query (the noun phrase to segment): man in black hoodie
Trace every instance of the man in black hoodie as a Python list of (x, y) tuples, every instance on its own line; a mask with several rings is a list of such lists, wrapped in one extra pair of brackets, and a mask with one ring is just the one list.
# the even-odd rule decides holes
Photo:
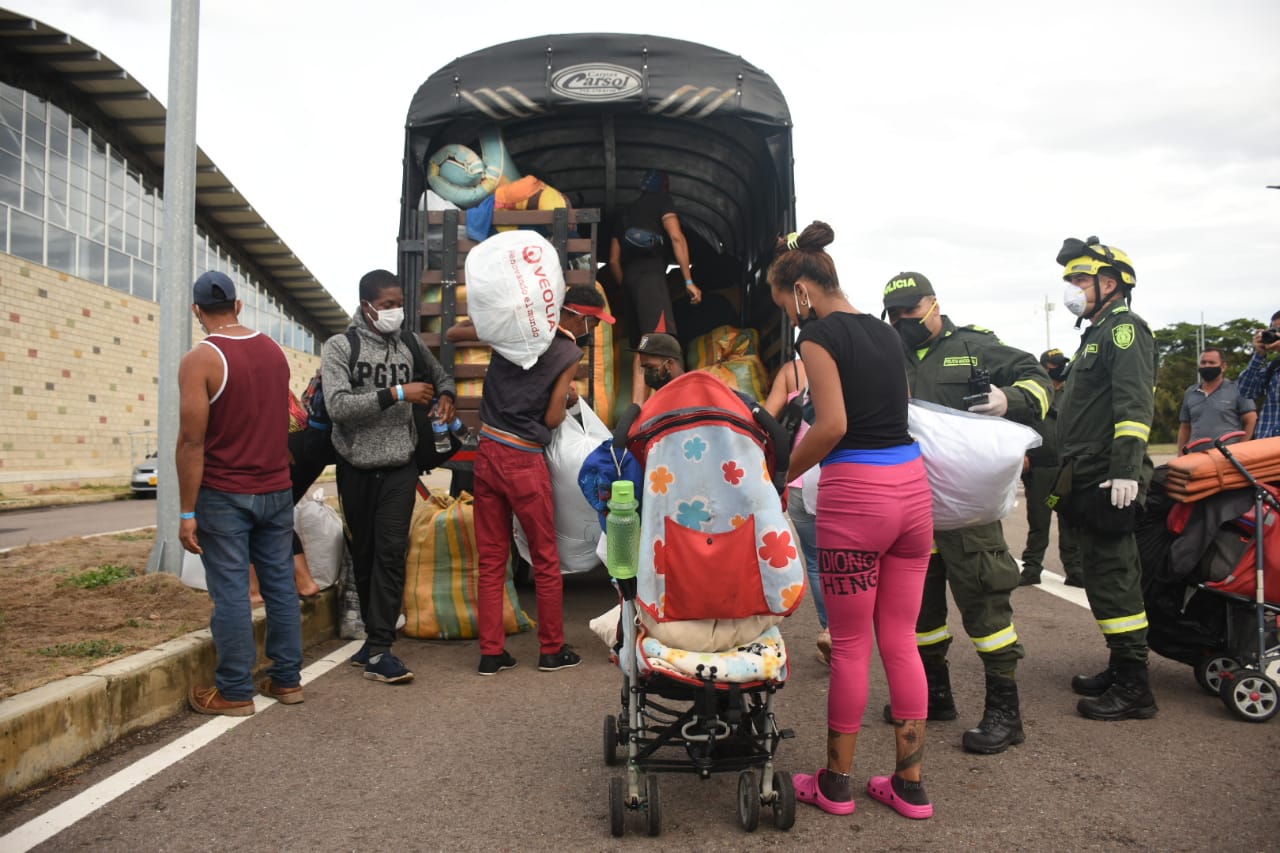
[(360, 306), (348, 327), (360, 338), (359, 356), (351, 366), (351, 342), (346, 333), (331, 337), (322, 348), (322, 381), (333, 426), (332, 441), (337, 454), (337, 487), (351, 537), (353, 566), (367, 641), (351, 660), (352, 665), (363, 665), (365, 678), (386, 683), (411, 681), (414, 675), (391, 651), (403, 597), (407, 541), (419, 473), (414, 457), (417, 440), (411, 404), (437, 405), (437, 416), (447, 422), (454, 418), (455, 382), (415, 336), (430, 375), (428, 381), (414, 381), (414, 358), (400, 334), (403, 318), (403, 289), (398, 278), (387, 270), (375, 270), (362, 277), (359, 286)]

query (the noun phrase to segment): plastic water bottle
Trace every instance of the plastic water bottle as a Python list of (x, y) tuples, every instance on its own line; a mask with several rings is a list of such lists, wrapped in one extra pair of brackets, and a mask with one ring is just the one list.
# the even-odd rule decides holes
[(451, 444), (449, 438), (449, 426), (441, 420), (437, 419), (432, 419), (432, 427), (436, 452), (443, 454), (448, 453), (451, 449)]
[(638, 504), (634, 495), (634, 484), (628, 480), (613, 481), (609, 502), (609, 513), (606, 520), (607, 546), (607, 567), (611, 577), (620, 580), (633, 579), (637, 574), (640, 539), (640, 519), (637, 512)]
[(459, 417), (455, 415), (455, 417), (449, 425), (449, 430), (460, 444), (465, 444), (469, 435), (469, 430)]

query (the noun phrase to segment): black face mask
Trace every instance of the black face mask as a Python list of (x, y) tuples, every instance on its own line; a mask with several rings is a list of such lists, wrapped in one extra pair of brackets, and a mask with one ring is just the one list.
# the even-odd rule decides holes
[(1198, 370), (1200, 377), (1205, 381), (1212, 381), (1218, 378), (1222, 372), (1222, 366), (1216, 366), (1214, 367), (1200, 367)]
[(910, 350), (915, 350), (921, 347), (928, 341), (932, 334), (922, 318), (905, 318), (899, 320), (895, 328), (906, 345)]
[(646, 367), (643, 372), (646, 386), (656, 391), (670, 383), (672, 377), (669, 372), (663, 371), (659, 368), (653, 367)]

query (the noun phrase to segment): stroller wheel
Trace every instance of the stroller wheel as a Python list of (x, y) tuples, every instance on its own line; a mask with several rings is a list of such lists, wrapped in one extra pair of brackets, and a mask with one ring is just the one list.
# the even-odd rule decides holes
[(626, 806), (625, 801), (625, 784), (622, 778), (613, 777), (609, 781), (610, 832), (613, 837), (620, 837), (624, 834)]
[(603, 737), (603, 751), (605, 764), (609, 766), (615, 766), (618, 762), (617, 748), (618, 744), (618, 725), (617, 718), (613, 715), (607, 715), (604, 722)]
[(743, 829), (748, 832), (754, 832), (758, 826), (760, 814), (760, 792), (755, 773), (751, 770), (742, 770), (738, 778), (738, 816)]
[(661, 805), (660, 801), (658, 777), (651, 773), (645, 776), (646, 816), (647, 835), (652, 836), (658, 836), (661, 831)]
[(787, 831), (794, 825), (796, 813), (796, 796), (793, 781), (790, 773), (783, 771), (776, 771), (773, 776), (773, 787), (775, 794), (775, 798), (772, 803), (774, 824), (777, 829)]
[(1223, 675), (1220, 690), (1220, 696), (1229, 710), (1242, 720), (1253, 722), (1265, 722), (1274, 716), (1280, 708), (1280, 691), (1274, 681), (1257, 671), (1245, 669)]
[(1234, 658), (1219, 654), (1215, 655), (1211, 654), (1201, 659), (1194, 669), (1195, 678), (1198, 684), (1210, 694), (1219, 695), (1223, 673), (1227, 673), (1239, 668), (1239, 664)]

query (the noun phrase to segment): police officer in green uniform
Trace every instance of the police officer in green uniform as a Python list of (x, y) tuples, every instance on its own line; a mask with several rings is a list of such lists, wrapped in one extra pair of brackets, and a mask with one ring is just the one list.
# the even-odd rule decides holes
[(1060, 408), (1059, 435), (1063, 466), (1053, 499), (1059, 512), (1076, 522), (1089, 604), (1110, 652), (1109, 667), (1095, 676), (1074, 676), (1071, 688), (1084, 697), (1076, 705), (1080, 714), (1093, 720), (1150, 719), (1158, 710), (1148, 682), (1147, 619), (1141, 585), (1141, 570), (1134, 529), (1153, 470), (1146, 448), (1153, 416), (1156, 357), (1153, 335), (1144, 320), (1130, 310), (1129, 304), (1136, 277), (1128, 255), (1091, 237), (1085, 241), (1066, 239), (1057, 257), (1068, 283), (1063, 300), (1069, 311), (1090, 323), (1069, 369)]
[[(1049, 542), (1053, 511), (1048, 504), (1060, 466), (1057, 431), (1058, 427), (1057, 405), (1052, 403), (1047, 418), (1042, 422), (1033, 425), (1042, 436), (1043, 444), (1028, 451), (1022, 477), (1028, 527), (1028, 533), (1022, 556), (1022, 568), (1019, 586), (1038, 585), (1041, 581), (1043, 561)], [(1060, 517), (1058, 527), (1059, 553), (1067, 586), (1084, 587), (1078, 547), (1070, 524)], [(1055, 395), (1059, 394), (1065, 382), (1065, 370), (1070, 362), (1059, 349), (1050, 349), (1041, 354), (1039, 361), (1050, 377)]]
[[(963, 624), (982, 661), (986, 677), (985, 712), (979, 725), (963, 733), (962, 744), (967, 751), (994, 754), (1025, 740), (1015, 678), (1017, 662), (1025, 655), (1013, 623), (1010, 593), (1019, 583), (1019, 568), (1009, 551), (999, 521), (956, 530), (935, 531), (935, 552), (929, 566), (917, 628), (917, 641), (929, 684), (929, 720), (951, 720), (957, 715), (951, 692), (947, 656), (952, 639), (947, 627), (947, 585), (960, 611)], [(933, 287), (924, 275), (903, 271), (888, 282), (882, 297), (887, 314), (904, 342), (910, 388), (917, 399), (1032, 425), (1047, 416), (1052, 394), (1050, 380), (1033, 355), (1003, 344), (992, 331), (972, 326), (959, 327), (941, 313)], [(988, 370), (991, 383), (984, 402), (965, 401), (975, 370)]]

